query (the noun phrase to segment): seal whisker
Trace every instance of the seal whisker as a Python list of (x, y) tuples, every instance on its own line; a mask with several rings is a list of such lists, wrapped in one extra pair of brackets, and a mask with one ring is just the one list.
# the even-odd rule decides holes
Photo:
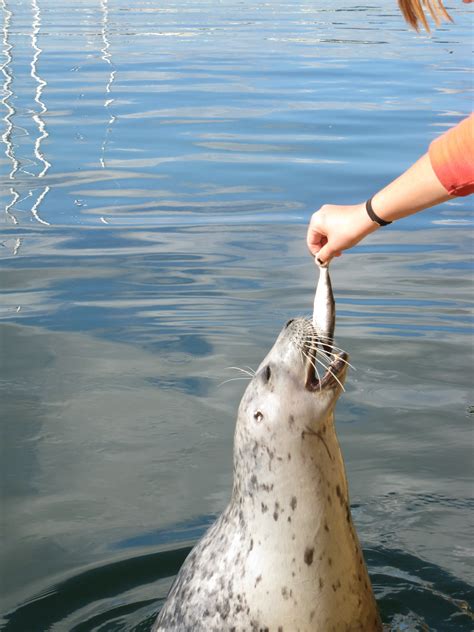
[[(308, 357), (316, 362), (325, 369), (325, 371), (329, 370), (330, 366), (330, 362), (328, 361), (327, 360), (327, 365), (324, 361), (324, 360), (316, 356), (313, 357), (310, 353), (307, 357)], [(310, 350), (308, 347), (305, 347), (305, 350), (309, 349)]]
[(236, 377), (228, 379), (222, 382), (217, 385), (217, 388), (219, 388), (223, 385), (229, 382), (239, 380), (251, 380), (252, 378), (252, 376), (242, 376), (240, 377)]
[(330, 347), (339, 351), (345, 351), (341, 348), (334, 344), (334, 338), (330, 336), (324, 334), (321, 330), (316, 327), (309, 321), (305, 321), (305, 325), (303, 329), (303, 333), (309, 334), (313, 337), (316, 337), (323, 342), (326, 346)]
[(322, 388), (321, 385), (321, 380), (319, 372), (317, 367), (313, 360), (313, 358), (306, 352), (304, 348), (300, 348), (300, 350), (303, 356), (307, 358), (314, 368), (315, 369), (318, 381), (319, 388), (320, 392)]
[[(331, 373), (330, 364), (325, 364), (320, 358), (316, 357), (314, 357), (314, 361), (315, 361), (321, 365), (325, 370)], [(312, 356), (311, 359), (313, 359)]]
[(332, 340), (326, 336), (322, 335), (317, 332), (315, 332), (316, 337), (317, 336), (318, 340), (321, 340), (324, 344), (326, 346), (335, 349), (339, 351), (343, 351), (345, 350), (341, 348), (334, 344)]
[[(348, 361), (343, 358), (338, 354), (333, 352), (329, 352), (329, 353), (332, 357), (337, 358), (341, 361), (347, 365), (352, 369), (356, 371), (358, 369)], [(307, 348), (308, 348), (313, 351), (319, 351), (319, 347), (310, 345), (308, 343)]]
[[(319, 358), (315, 357), (314, 358), (309, 355), (306, 354), (304, 349), (301, 349), (302, 353), (306, 356), (316, 371), (318, 376), (318, 381), (320, 381), (319, 374), (316, 366), (314, 363), (315, 360), (317, 362), (325, 368), (338, 383), (341, 387), (344, 392), (345, 392), (345, 390), (344, 386), (338, 378), (331, 369), (330, 366), (326, 366)], [(321, 385), (320, 383), (320, 387), (321, 389)]]
[[(301, 352), (315, 351), (316, 352), (321, 350), (314, 345), (313, 345), (311, 341), (307, 342), (299, 341), (298, 340), (297, 345)], [(328, 364), (325, 364), (321, 358), (316, 355), (314, 359), (327, 370), (329, 367), (330, 363), (328, 360)], [(311, 353), (305, 354), (308, 359), (313, 357)], [(336, 357), (337, 354), (330, 354)]]
[[(322, 343), (326, 349), (324, 351), (327, 355), (330, 354), (335, 356), (339, 353), (345, 353), (345, 350), (331, 343), (322, 341)], [(320, 345), (317, 345), (312, 339), (307, 342), (307, 346), (312, 348), (312, 350), (317, 350), (321, 351)], [(320, 338), (318, 335), (318, 340)], [(351, 367), (354, 368), (356, 367)]]
[(323, 367), (325, 371), (329, 372), (336, 380), (345, 392), (345, 388), (333, 372), (332, 372), (329, 364), (326, 365), (321, 359), (316, 356), (313, 356), (307, 352), (305, 346), (301, 346), (303, 347), (299, 347), (301, 352), (308, 360), (311, 364), (315, 370), (317, 375), (319, 386), (319, 391), (322, 388), (320, 375), (316, 363), (317, 363)]
[(250, 372), (249, 370), (235, 366), (230, 366), (225, 368), (228, 370), (237, 370), (251, 377), (253, 377), (255, 376), (255, 372)]
[(341, 387), (344, 392), (345, 392), (345, 388), (344, 386), (338, 378), (329, 367), (328, 370), (328, 371), (332, 376), (338, 383)]
[[(303, 358), (305, 358), (310, 361), (315, 370), (317, 375), (318, 381), (320, 384), (320, 375), (317, 367), (313, 360), (312, 356), (307, 350), (308, 346), (304, 344), (301, 340), (293, 340), (294, 344), (301, 353)], [(326, 370), (327, 366), (323, 364), (323, 365)], [(320, 360), (319, 362), (321, 365), (322, 363)]]

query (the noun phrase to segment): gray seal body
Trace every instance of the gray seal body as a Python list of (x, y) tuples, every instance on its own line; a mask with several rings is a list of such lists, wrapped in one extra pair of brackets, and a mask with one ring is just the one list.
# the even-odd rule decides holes
[(382, 627), (358, 538), (352, 522), (344, 464), (335, 431), (333, 411), (345, 378), (348, 357), (344, 352), (336, 356), (322, 377), (315, 370), (317, 331), (310, 321), (299, 319), (288, 322), (246, 389), (239, 407), (234, 442), (234, 475), (232, 496), (229, 505), (188, 557), (181, 569), (153, 628), (154, 632), (380, 632)]

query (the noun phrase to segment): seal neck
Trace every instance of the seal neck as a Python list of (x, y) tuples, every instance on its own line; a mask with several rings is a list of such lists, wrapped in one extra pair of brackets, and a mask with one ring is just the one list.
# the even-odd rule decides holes
[(327, 420), (316, 429), (310, 427), (295, 429), (290, 437), (287, 432), (279, 436), (277, 432), (264, 443), (255, 441), (236, 450), (234, 464), (234, 482), (232, 502), (254, 508), (249, 513), (258, 515), (257, 508), (271, 505), (273, 497), (282, 507), (294, 497), (296, 488), (306, 496), (312, 498), (310, 502), (303, 503), (309, 510), (308, 520), (314, 520), (314, 514), (331, 512), (339, 506), (348, 505), (348, 488), (342, 455), (335, 431), (332, 414)]

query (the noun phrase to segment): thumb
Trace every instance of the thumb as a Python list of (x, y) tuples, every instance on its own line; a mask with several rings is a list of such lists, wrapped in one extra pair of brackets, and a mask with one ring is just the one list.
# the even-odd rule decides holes
[(319, 251), (316, 255), (317, 262), (324, 265), (328, 264), (333, 257), (340, 254), (333, 250), (329, 243), (326, 243)]

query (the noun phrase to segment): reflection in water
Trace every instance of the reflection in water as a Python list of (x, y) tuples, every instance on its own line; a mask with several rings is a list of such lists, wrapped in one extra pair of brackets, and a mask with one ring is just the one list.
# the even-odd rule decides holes
[(39, 195), (36, 201), (32, 207), (31, 212), (34, 218), (40, 223), (44, 225), (50, 225), (50, 223), (40, 217), (38, 213), (38, 209), (40, 206), (43, 200), (46, 196), (50, 190), (50, 186), (45, 186), (43, 190)]
[[(31, 76), (37, 83), (34, 100), (38, 105), (41, 111), (31, 114), (37, 126), (38, 130), (38, 136), (35, 141), (34, 150), (35, 156), (39, 162), (43, 164), (43, 168), (37, 177), (40, 178), (44, 177), (52, 164), (45, 158), (41, 148), (42, 141), (49, 136), (43, 118), (44, 113), (47, 112), (47, 108), (42, 99), (43, 88), (48, 84), (38, 73), (38, 63), (42, 50), (38, 45), (38, 35), (40, 31), (41, 23), (41, 15), (39, 6), (37, 0), (32, 0), (33, 20), (31, 38), (32, 46), (35, 51), (31, 63)], [(31, 213), (36, 221), (44, 225), (51, 225), (46, 221), (39, 216), (38, 210), (50, 189), (50, 186), (45, 186), (41, 191), (31, 209)]]
[(9, 40), (9, 36), (12, 14), (8, 7), (6, 0), (1, 4), (4, 11), (3, 44), (3, 53), (6, 59), (1, 69), (4, 76), (2, 104), (6, 108), (6, 113), (3, 119), (5, 122), (5, 130), (2, 135), (2, 139), (5, 145), (5, 153), (9, 162), (13, 165), (8, 178), (13, 179), (19, 167), (19, 163), (14, 154), (14, 148), (12, 140), (13, 126), (12, 118), (15, 113), (15, 109), (11, 106), (10, 99), (14, 93), (10, 89), (13, 79), (10, 67), (12, 60), (12, 52), (13, 46)]
[[(13, 248), (13, 255), (17, 255), (22, 243), (20, 238), (16, 237), (15, 242)], [(21, 306), (18, 306), (17, 308), (17, 312), (19, 312), (21, 310)]]
[(104, 105), (108, 118), (108, 122), (101, 149), (100, 163), (102, 168), (106, 168), (105, 155), (112, 127), (117, 117), (110, 110), (114, 100), (110, 95), (116, 74), (116, 70), (112, 60), (112, 56), (110, 52), (110, 43), (108, 38), (109, 26), (109, 13), (108, 0), (101, 0), (102, 22), (101, 31), (101, 35), (103, 43), (103, 47), (101, 48), (102, 58), (110, 67), (110, 71), (107, 84), (105, 89), (106, 93), (106, 98)]
[(34, 151), (36, 158), (44, 165), (42, 170), (38, 175), (40, 178), (44, 176), (52, 165), (46, 160), (41, 150), (41, 144), (43, 140), (49, 136), (44, 122), (42, 116), (47, 110), (42, 98), (43, 89), (48, 83), (40, 77), (38, 73), (38, 63), (42, 50), (38, 45), (38, 36), (41, 25), (41, 15), (39, 6), (36, 0), (32, 0), (33, 20), (31, 39), (33, 48), (35, 52), (31, 64), (31, 76), (37, 83), (34, 101), (40, 106), (40, 112), (33, 113), (33, 119), (37, 125), (39, 134), (35, 142)]
[[(5, 148), (5, 155), (11, 166), (9, 174), (9, 180), (15, 180), (16, 184), (10, 187), (11, 200), (6, 204), (5, 209), (6, 216), (14, 225), (18, 225), (19, 221), (14, 213), (20, 198), (25, 199), (33, 196), (36, 187), (29, 185), (25, 196), (24, 186), (22, 195), (22, 182), (17, 180), (17, 174), (22, 171), (20, 167), (20, 161), (15, 154), (15, 145), (13, 141), (14, 130), (23, 130), (26, 135), (26, 130), (15, 124), (17, 113), (11, 102), (15, 95), (12, 89), (13, 75), (11, 68), (13, 61), (13, 52), (14, 48), (10, 41), (12, 13), (5, 1), (1, 3), (4, 13), (3, 42), (3, 53), (6, 59), (1, 68), (4, 79), (2, 103), (5, 107), (6, 113), (4, 117), (5, 127), (2, 137)], [(38, 65), (42, 50), (38, 44), (38, 37), (41, 26), (41, 12), (37, 0), (31, 0), (33, 19), (30, 38), (34, 52), (30, 65), (30, 76), (36, 83), (34, 100), (38, 107), (38, 111), (33, 111), (31, 115), (38, 132), (33, 151), (38, 163), (42, 165), (42, 171), (35, 177), (40, 178), (45, 176), (52, 164), (45, 157), (41, 147), (42, 143), (49, 135), (47, 131), (43, 116), (47, 112), (47, 108), (42, 99), (44, 87), (48, 84), (40, 75), (38, 71)], [(32, 216), (39, 223), (46, 225), (51, 225), (39, 216), (39, 209), (44, 199), (50, 190), (50, 186), (43, 186), (30, 210)], [(13, 255), (18, 253), (21, 240), (16, 240)], [(34, 178), (35, 174), (24, 172)]]
[(14, 214), (9, 210), (14, 207), (20, 196), (14, 187), (10, 187), (10, 193), (12, 197), (11, 201), (7, 204), (5, 208), (5, 212), (7, 216), (14, 225), (18, 225), (18, 221)]
[[(12, 51), (13, 47), (9, 40), (9, 34), (12, 14), (7, 5), (6, 1), (2, 1), (2, 6), (4, 13), (3, 40), (3, 53), (6, 59), (0, 68), (4, 77), (3, 86), (3, 96), (1, 101), (3, 106), (5, 107), (6, 113), (3, 119), (5, 123), (5, 128), (2, 136), (2, 140), (5, 146), (5, 153), (7, 160), (12, 166), (9, 176), (12, 180), (19, 168), (19, 163), (14, 154), (14, 146), (12, 140), (13, 125), (12, 118), (15, 112), (10, 102), (13, 93), (10, 88), (13, 80), (11, 71), (9, 67), (12, 61)], [(7, 217), (14, 225), (18, 225), (18, 220), (11, 211), (20, 197), (20, 195), (14, 187), (10, 187), (11, 200), (5, 207), (5, 212)], [(14, 254), (18, 253), (19, 245), (14, 248)]]

